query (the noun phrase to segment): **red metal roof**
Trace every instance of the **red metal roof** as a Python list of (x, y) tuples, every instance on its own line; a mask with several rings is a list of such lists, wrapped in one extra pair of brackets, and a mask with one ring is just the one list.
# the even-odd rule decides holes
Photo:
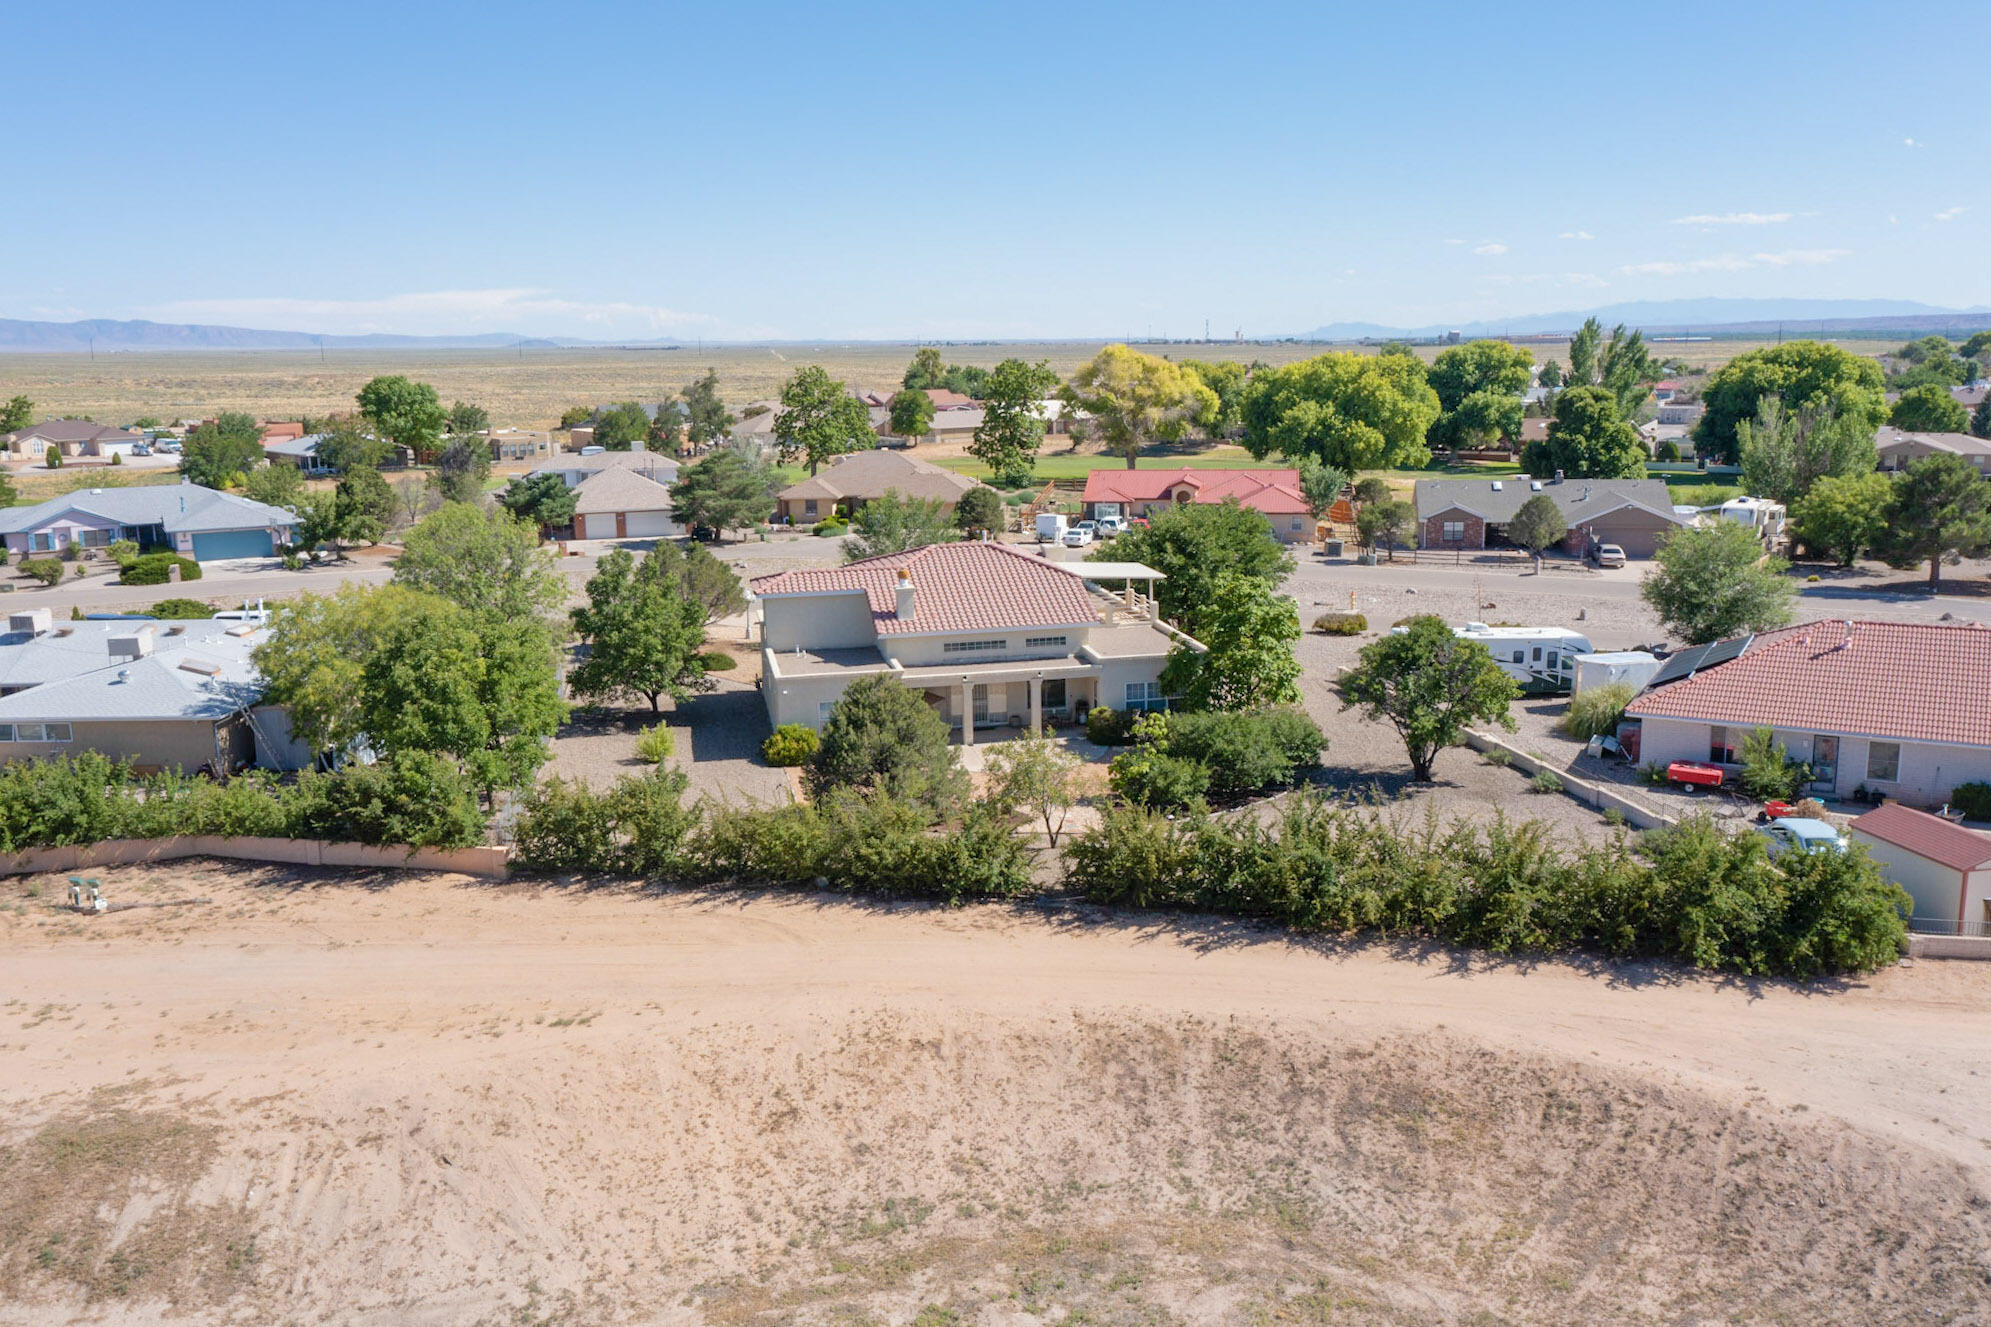
[(1873, 838), (1905, 849), (1919, 856), (1959, 871), (1971, 871), (1991, 862), (1991, 835), (1959, 826), (1941, 817), (1890, 802), (1855, 819), (1849, 827)]
[(1168, 499), (1171, 493), (1184, 486), (1192, 490), (1197, 503), (1218, 503), (1234, 497), (1244, 506), (1270, 514), (1304, 513), (1309, 510), (1301, 489), (1299, 472), (1295, 469), (1203, 469), (1184, 467), (1170, 470), (1152, 469), (1097, 468), (1089, 472), (1082, 500), (1089, 502), (1158, 501)]
[[(1101, 621), (1099, 611), (1080, 577), (1040, 558), (999, 543), (978, 541), (933, 545), (902, 553), (882, 555), (833, 569), (799, 569), (751, 579), (750, 586), (757, 596), (863, 591), (867, 594), (875, 628), (880, 635), (1006, 630), (1025, 627), (1093, 625)], [(915, 592), (914, 616), (908, 621), (897, 617), (898, 572), (905, 568)]]
[(1976, 625), (1823, 620), (1758, 636), (1743, 655), (1641, 696), (1625, 711), (1631, 717), (1667, 717), (1714, 723), (1865, 735), (1894, 740), (1991, 745), (1991, 629)]

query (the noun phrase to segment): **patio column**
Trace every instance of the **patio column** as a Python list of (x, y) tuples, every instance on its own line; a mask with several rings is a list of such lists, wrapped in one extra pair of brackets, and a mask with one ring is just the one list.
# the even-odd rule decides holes
[(974, 746), (973, 683), (965, 678), (958, 686), (958, 702), (962, 719), (962, 741), (964, 746)]
[(1028, 680), (1029, 714), (1030, 731), (1034, 735), (1042, 732), (1042, 677), (1033, 677)]

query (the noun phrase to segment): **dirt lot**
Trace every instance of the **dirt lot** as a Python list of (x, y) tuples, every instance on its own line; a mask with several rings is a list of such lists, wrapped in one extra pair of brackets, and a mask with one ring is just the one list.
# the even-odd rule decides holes
[(1924, 963), (1830, 990), (1710, 980), (1641, 966), (1481, 963), (1427, 949), (1296, 944), (1249, 928), (991, 907), (946, 911), (779, 896), (656, 893), (194, 865), (112, 874), (113, 899), (202, 895), (211, 905), (74, 918), (50, 907), (59, 879), (5, 883), (0, 966), (0, 1322), (674, 1323), (1985, 1323), (1990, 1302), (1991, 967)]

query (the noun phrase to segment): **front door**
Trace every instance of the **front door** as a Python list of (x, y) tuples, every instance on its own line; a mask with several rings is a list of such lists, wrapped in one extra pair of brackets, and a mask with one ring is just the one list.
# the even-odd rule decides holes
[(616, 512), (616, 538), (627, 538), (627, 514), (623, 512)]
[(1838, 737), (1820, 734), (1814, 735), (1811, 762), (1814, 785), (1828, 790), (1836, 787), (1837, 771)]

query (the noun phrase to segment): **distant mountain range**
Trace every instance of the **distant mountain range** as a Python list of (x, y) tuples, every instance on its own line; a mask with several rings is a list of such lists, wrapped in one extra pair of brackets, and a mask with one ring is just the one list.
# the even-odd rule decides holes
[(1786, 335), (1831, 332), (1919, 333), (1980, 330), (1991, 323), (1991, 308), (1948, 309), (1902, 300), (1748, 299), (1693, 299), (1687, 300), (1629, 302), (1582, 311), (1557, 312), (1459, 324), (1432, 324), (1419, 327), (1395, 327), (1363, 322), (1331, 323), (1300, 335), (1308, 340), (1343, 341), (1396, 337), (1425, 338), (1457, 331), (1467, 337), (1550, 334), (1573, 331), (1592, 316), (1607, 328), (1621, 323), (1652, 335), (1708, 334), (1736, 336), (1775, 332), (1781, 325)]
[(583, 341), (526, 337), (513, 333), (430, 336), (387, 334), (343, 335), (251, 329), (218, 325), (157, 323), (148, 321), (88, 320), (67, 323), (0, 319), (0, 352), (51, 353), (134, 350), (274, 350), (422, 348), (426, 349), (548, 347), (597, 344)]

